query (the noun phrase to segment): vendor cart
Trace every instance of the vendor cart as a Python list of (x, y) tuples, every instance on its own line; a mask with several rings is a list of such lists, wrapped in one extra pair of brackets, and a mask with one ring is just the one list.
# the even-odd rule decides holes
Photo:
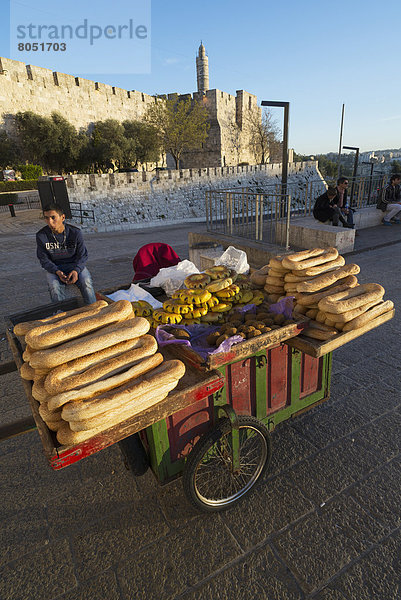
[[(33, 420), (26, 420), (0, 429), (0, 440), (37, 428), (50, 466), (55, 470), (62, 469), (115, 443), (119, 443), (125, 457), (136, 473), (144, 472), (141, 461), (149, 464), (158, 481), (164, 484), (182, 475), (185, 494), (200, 510), (219, 511), (231, 507), (249, 493), (262, 478), (268, 467), (271, 455), (269, 432), (278, 424), (327, 399), (330, 392), (332, 348), (325, 354), (308, 345), (308, 340), (299, 338), (306, 321), (302, 320), (234, 346), (228, 351), (202, 359), (189, 347), (176, 344), (160, 349), (166, 358), (179, 358), (186, 364), (186, 373), (174, 390), (161, 402), (82, 443), (72, 446), (61, 446), (43, 421), (38, 410), (39, 404), (31, 395), (31, 381), (22, 381), (32, 412)], [(72, 299), (8, 317), (6, 333), (15, 362), (0, 366), (0, 374), (22, 366), (22, 345), (13, 332), (15, 323), (47, 317), (60, 310), (70, 310), (80, 305), (80, 299)]]

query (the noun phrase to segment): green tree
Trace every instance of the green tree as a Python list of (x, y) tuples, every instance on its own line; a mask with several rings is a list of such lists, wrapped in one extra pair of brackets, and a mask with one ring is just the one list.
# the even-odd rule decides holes
[[(135, 167), (139, 163), (158, 162), (161, 151), (161, 146), (159, 136), (155, 127), (145, 122), (126, 120), (122, 124), (124, 128), (125, 136), (130, 144), (128, 148), (128, 157), (131, 157), (131, 151), (134, 157), (131, 162)], [(124, 166), (132, 166), (127, 164)]]
[(79, 154), (79, 147), (77, 142), (78, 134), (74, 126), (67, 121), (60, 113), (53, 112), (51, 116), (51, 120), (53, 124), (52, 135), (52, 140), (49, 139), (49, 145), (46, 151), (45, 159), (51, 170), (62, 173), (63, 172), (75, 170), (75, 164)]
[(33, 164), (39, 164), (48, 168), (47, 158), (57, 140), (57, 133), (52, 119), (38, 115), (30, 111), (16, 113), (16, 124), (21, 148), (22, 158)]
[(328, 159), (326, 155), (317, 155), (318, 163), (318, 167), (320, 171), (324, 178), (334, 179), (337, 177), (338, 167), (337, 163)]
[(16, 118), (17, 129), (22, 150), (22, 158), (31, 163), (40, 165), (49, 171), (61, 173), (75, 169), (75, 164), (78, 158), (80, 150), (78, 132), (60, 113), (53, 112), (50, 117), (44, 117), (29, 111), (17, 113)]
[(19, 152), (17, 146), (14, 141), (10, 139), (5, 131), (0, 131), (0, 167), (6, 168), (14, 164), (14, 161), (18, 158)]
[(94, 125), (91, 138), (92, 138), (93, 160), (98, 170), (106, 170), (110, 168), (116, 170), (121, 167), (128, 158), (128, 146), (123, 125), (119, 121), (112, 119), (108, 119), (104, 121), (97, 121)]
[(194, 150), (201, 148), (207, 137), (209, 128), (208, 117), (208, 112), (203, 102), (194, 101), (190, 98), (180, 99), (178, 96), (167, 100), (159, 99), (149, 107), (145, 116), (145, 120), (157, 130), (161, 148), (172, 155), (178, 170), (180, 158), (184, 152)]
[(397, 161), (395, 160), (391, 162), (391, 173), (394, 174), (401, 174), (401, 161)]

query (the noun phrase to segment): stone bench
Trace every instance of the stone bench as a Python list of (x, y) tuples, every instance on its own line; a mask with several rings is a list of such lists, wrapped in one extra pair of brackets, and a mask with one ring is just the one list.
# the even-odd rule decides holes
[[(312, 217), (303, 217), (291, 219), (289, 237), (289, 243), (291, 248), (300, 249), (309, 249), (317, 247), (333, 247), (337, 248), (340, 254), (350, 252), (354, 250), (355, 231), (341, 226), (336, 227), (321, 223)], [(285, 246), (286, 226), (286, 222), (279, 222), (276, 226), (276, 242)]]
[[(336, 247), (340, 253), (345, 253), (350, 252), (354, 249), (355, 231), (351, 229), (343, 228), (341, 224), (337, 227), (319, 222), (312, 216), (306, 217), (296, 217), (291, 220), (289, 241), (291, 248), (296, 248), (307, 249), (317, 247)], [(354, 220), (356, 229), (361, 229), (376, 226), (380, 224), (383, 218), (383, 213), (375, 207), (359, 208), (354, 214)], [(286, 223), (277, 223), (277, 242), (285, 246), (285, 235)]]

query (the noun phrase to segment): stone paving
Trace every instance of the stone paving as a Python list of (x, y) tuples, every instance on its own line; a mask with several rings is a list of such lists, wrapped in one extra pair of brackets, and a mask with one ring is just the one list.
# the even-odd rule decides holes
[[(401, 519), (400, 500), (401, 465), (400, 454), (401, 396), (399, 386), (399, 366), (401, 323), (398, 312), (394, 320), (334, 352), (331, 400), (277, 428), (273, 435), (273, 458), (270, 471), (254, 495), (229, 512), (210, 516), (198, 513), (187, 502), (179, 481), (161, 488), (150, 473), (136, 479), (124, 468), (117, 445), (59, 472), (53, 472), (45, 460), (37, 431), (7, 441), (0, 444), (0, 600), (243, 600), (398, 600), (400, 596)], [(11, 227), (0, 218), (0, 316), (49, 302), (47, 292), (34, 252), (34, 233), (41, 224), (32, 210), (30, 216), (18, 216)], [(131, 260), (138, 248), (149, 241), (166, 241), (185, 259), (187, 231), (202, 229), (200, 225), (122, 233), (85, 235), (90, 255), (88, 264), (98, 290), (130, 281), (132, 274)], [(347, 259), (361, 265), (361, 282), (378, 281), (386, 287), (386, 297), (400, 305), (401, 286), (397, 267), (401, 249), (396, 227), (361, 230), (355, 254)], [(0, 377), (0, 421), (5, 424), (30, 413), (17, 373)], [(0, 361), (11, 358), (5, 342), (0, 335)], [(369, 251), (372, 245), (383, 246)]]

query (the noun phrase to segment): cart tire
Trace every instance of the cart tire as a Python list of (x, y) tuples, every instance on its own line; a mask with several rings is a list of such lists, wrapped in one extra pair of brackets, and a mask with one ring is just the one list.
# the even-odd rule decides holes
[(228, 419), (221, 419), (215, 428), (203, 436), (195, 446), (188, 457), (183, 476), (183, 484), (185, 493), (190, 501), (199, 509), (206, 512), (216, 512), (226, 510), (236, 504), (260, 482), (270, 462), (271, 454), (271, 446), (269, 433), (264, 424), (254, 417), (250, 416), (238, 416), (240, 448), (240, 470), (239, 474), (233, 474), (230, 469), (231, 457), (231, 448), (230, 439), (231, 425)]
[(138, 433), (137, 433), (119, 441), (118, 443), (123, 456), (125, 466), (129, 470), (136, 476), (141, 476), (145, 474), (149, 467), (149, 463), (147, 454), (143, 446)]

